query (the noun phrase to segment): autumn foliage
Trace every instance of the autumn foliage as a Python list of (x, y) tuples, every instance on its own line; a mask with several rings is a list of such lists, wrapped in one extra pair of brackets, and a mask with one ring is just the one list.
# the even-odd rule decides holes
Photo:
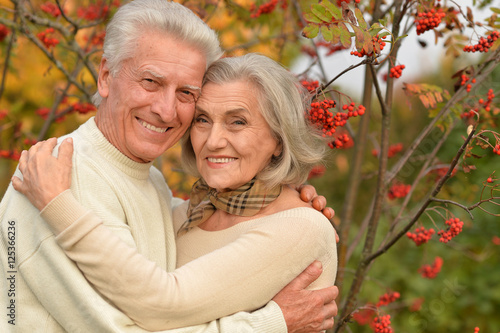
[[(500, 160), (499, 106), (500, 58), (500, 10), (485, 0), (474, 1), (473, 7), (466, 7), (458, 1), (430, 0), (325, 0), (243, 0), (239, 1), (187, 0), (182, 2), (218, 32), (227, 57), (253, 52), (265, 53), (293, 70), (296, 63), (306, 63), (305, 69), (295, 73), (309, 93), (305, 117), (322, 132), (331, 151), (325, 163), (311, 170), (310, 181), (337, 212), (332, 224), (340, 236), (338, 285), (341, 291), (334, 332), (451, 332), (498, 331), (500, 323), (491, 310), (500, 308), (500, 295), (493, 290), (499, 273), (500, 213), (499, 178), (494, 174)], [(91, 104), (107, 21), (122, 2), (118, 0), (74, 1), (0, 0), (0, 76), (0, 194), (5, 190), (21, 152), (40, 140), (67, 133), (95, 114), (96, 108)], [(178, 196), (186, 197), (193, 180), (181, 171), (178, 160), (180, 147), (174, 147), (156, 162)], [(402, 60), (402, 50), (410, 47), (412, 41), (422, 49), (432, 44), (441, 49), (440, 56), (429, 57), (423, 65), (419, 59)], [(337, 82), (360, 69), (362, 78), (355, 77), (357, 95)], [(412, 69), (423, 73), (426, 64), (439, 64), (436, 74), (409, 75)], [(491, 265), (497, 274), (483, 274), (484, 265)]]

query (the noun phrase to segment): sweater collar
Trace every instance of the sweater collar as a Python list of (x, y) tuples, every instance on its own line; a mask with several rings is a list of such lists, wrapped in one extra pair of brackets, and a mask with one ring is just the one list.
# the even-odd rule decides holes
[(110, 143), (99, 129), (95, 121), (95, 117), (91, 117), (86, 123), (82, 125), (84, 132), (89, 140), (92, 142), (92, 147), (109, 162), (128, 175), (138, 179), (147, 179), (149, 176), (149, 171), (154, 162), (144, 163), (136, 162), (131, 159), (118, 150), (115, 146)]

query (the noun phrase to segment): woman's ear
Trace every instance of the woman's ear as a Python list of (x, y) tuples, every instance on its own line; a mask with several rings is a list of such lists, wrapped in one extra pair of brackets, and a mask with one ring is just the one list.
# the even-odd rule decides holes
[(99, 72), (97, 85), (98, 91), (101, 97), (103, 98), (107, 98), (109, 94), (109, 88), (111, 76), (110, 72), (108, 67), (106, 58), (102, 58), (99, 68)]

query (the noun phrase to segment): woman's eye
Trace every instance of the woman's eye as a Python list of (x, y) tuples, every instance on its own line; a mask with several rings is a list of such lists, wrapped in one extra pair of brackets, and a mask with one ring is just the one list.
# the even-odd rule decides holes
[(245, 125), (246, 123), (246, 121), (244, 120), (237, 120), (233, 121), (233, 124), (236, 125)]
[(199, 116), (195, 118), (195, 122), (200, 123), (208, 123), (207, 119), (205, 117)]

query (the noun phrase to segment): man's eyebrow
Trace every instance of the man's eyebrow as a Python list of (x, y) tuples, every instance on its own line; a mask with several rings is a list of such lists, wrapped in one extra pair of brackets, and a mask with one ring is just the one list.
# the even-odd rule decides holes
[[(165, 77), (165, 76), (154, 71), (149, 69), (147, 69), (142, 72), (144, 73), (148, 73), (155, 77), (159, 79), (164, 79)], [(201, 87), (190, 85), (184, 85), (182, 88), (197, 91), (201, 96)]]
[(146, 70), (144, 70), (143, 73), (148, 73), (155, 77), (160, 79), (164, 78), (164, 75), (162, 75), (152, 70), (148, 69)]
[(201, 95), (201, 87), (190, 85), (186, 85), (184, 86), (183, 87), (183, 88), (196, 91)]

